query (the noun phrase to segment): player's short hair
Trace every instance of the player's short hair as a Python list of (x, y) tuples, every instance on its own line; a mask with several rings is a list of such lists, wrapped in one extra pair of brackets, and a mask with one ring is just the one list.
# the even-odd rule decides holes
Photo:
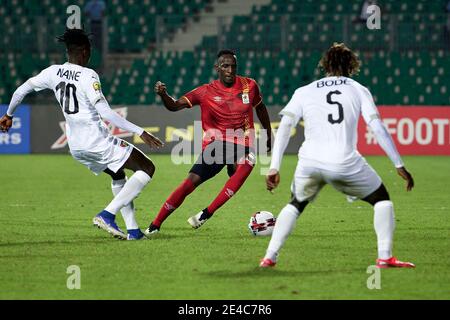
[(58, 42), (64, 42), (69, 53), (75, 53), (80, 51), (85, 48), (90, 49), (91, 46), (89, 38), (89, 34), (85, 33), (85, 31), (81, 29), (66, 29), (63, 35), (57, 36)]
[(237, 61), (236, 53), (232, 50), (228, 49), (222, 49), (224, 50), (220, 50), (217, 55), (217, 58), (218, 60), (221, 56), (226, 55), (232, 55), (234, 58), (236, 63)]
[(335, 42), (324, 54), (319, 62), (319, 68), (323, 69), (327, 75), (336, 76), (342, 76), (349, 77), (358, 74), (361, 66), (361, 62), (356, 54), (343, 43), (337, 43)]

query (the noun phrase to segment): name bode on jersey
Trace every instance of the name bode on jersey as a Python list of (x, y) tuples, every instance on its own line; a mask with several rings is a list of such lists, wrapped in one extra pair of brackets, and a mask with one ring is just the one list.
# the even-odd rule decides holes
[(322, 80), (317, 81), (316, 85), (317, 87), (318, 88), (335, 86), (342, 85), (347, 85), (347, 78), (340, 78), (340, 79)]

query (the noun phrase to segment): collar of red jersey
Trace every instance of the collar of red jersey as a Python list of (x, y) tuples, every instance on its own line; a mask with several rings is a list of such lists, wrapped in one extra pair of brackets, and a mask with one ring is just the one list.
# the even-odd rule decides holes
[(231, 87), (227, 87), (218, 79), (213, 81), (214, 86), (223, 91), (229, 92), (236, 91), (241, 91), (242, 89), (240, 78), (242, 77), (237, 75), (235, 79), (235, 83)]

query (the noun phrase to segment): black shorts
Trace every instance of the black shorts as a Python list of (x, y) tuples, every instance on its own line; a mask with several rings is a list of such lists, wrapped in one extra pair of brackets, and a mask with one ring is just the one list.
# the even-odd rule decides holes
[(194, 165), (189, 172), (197, 174), (201, 177), (202, 182), (206, 181), (218, 174), (227, 165), (227, 172), (230, 177), (235, 173), (235, 163), (239, 160), (252, 153), (254, 154), (253, 149), (245, 146), (228, 142), (219, 141), (215, 141), (206, 146), (206, 147), (202, 152)]

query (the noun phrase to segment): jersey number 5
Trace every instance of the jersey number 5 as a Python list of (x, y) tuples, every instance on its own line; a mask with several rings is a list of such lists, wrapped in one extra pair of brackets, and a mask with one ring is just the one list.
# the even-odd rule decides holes
[(344, 118), (343, 109), (342, 104), (336, 101), (332, 101), (330, 97), (334, 94), (341, 94), (341, 92), (337, 90), (335, 91), (330, 91), (327, 95), (327, 103), (332, 104), (336, 104), (338, 107), (338, 118), (336, 119), (333, 118), (333, 114), (328, 114), (328, 121), (332, 124), (338, 124), (342, 122)]
[[(60, 94), (60, 98), (59, 102), (61, 106), (61, 108), (64, 108), (64, 112), (67, 114), (75, 114), (79, 112), (79, 106), (78, 101), (76, 95), (76, 87), (75, 85), (70, 83), (66, 85), (66, 83), (65, 82), (61, 82), (56, 86), (55, 91), (61, 90)], [(73, 103), (74, 109), (70, 111), (70, 91), (72, 91)]]

